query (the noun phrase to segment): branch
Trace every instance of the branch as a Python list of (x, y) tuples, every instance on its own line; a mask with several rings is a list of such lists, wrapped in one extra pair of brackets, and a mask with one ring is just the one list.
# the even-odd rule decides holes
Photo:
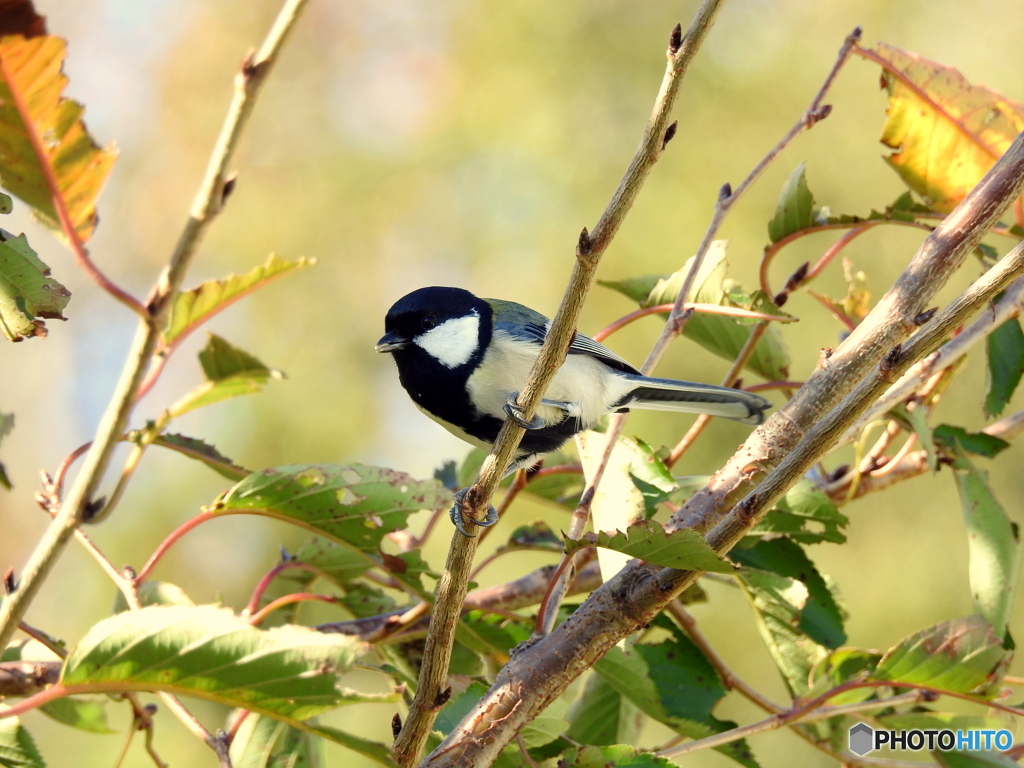
[[(900, 279), (829, 361), (823, 361), (790, 403), (755, 432), (711, 482), (690, 501), (688, 513), (707, 512), (709, 517), (743, 498), (735, 490), (749, 488), (798, 444), (801, 437), (848, 394), (855, 384), (877, 366), (879, 360), (916, 327), (913, 321), (1024, 185), (1024, 135), (1016, 140), (981, 182), (925, 242)], [(658, 568), (646, 563), (633, 563), (595, 591), (565, 622), (526, 648), (517, 649), (485, 695), (424, 764), (424, 768), (490, 763), (518, 731), (619, 640), (655, 618), (668, 602), (697, 578), (697, 573)], [(843, 430), (866, 405), (851, 397), (839, 411), (852, 407), (839, 421)], [(897, 375), (914, 361), (908, 353), (888, 361), (889, 373)], [(717, 536), (709, 542), (722, 553), (731, 545), (730, 537)], [(931, 321), (921, 333), (948, 321), (958, 313), (947, 312)], [(812, 464), (820, 456), (802, 446), (798, 461)], [(975, 301), (984, 303), (989, 290), (975, 291), (976, 286), (969, 291)], [(1010, 259), (1004, 258), (998, 269), (1006, 283), (1012, 279), (1005, 268)], [(912, 348), (922, 355), (932, 350), (920, 342)], [(675, 527), (683, 525), (683, 515), (672, 516)], [(980, 304), (965, 306), (957, 300), (966, 315)], [(990, 280), (994, 270), (986, 278), (990, 290), (999, 281)], [(744, 515), (748, 525), (754, 524), (750, 515)]]
[[(560, 306), (552, 322), (542, 348), (516, 401), (528, 420), (565, 358), (585, 299), (593, 283), (600, 260), (629, 210), (654, 164), (676, 131), (668, 122), (682, 80), (696, 52), (714, 20), (722, 0), (705, 0), (684, 38), (678, 25), (670, 36), (667, 68), (641, 143), (611, 200), (590, 234), (585, 228), (580, 235), (572, 274)], [(467, 538), (456, 532), (453, 537), (445, 570), (439, 583), (416, 694), (394, 746), (397, 763), (406, 767), (416, 762), (428, 736), (440, 702), (466, 586), (479, 538)], [(505, 421), (477, 481), (466, 493), (464, 515), (482, 521), (495, 490), (525, 431), (510, 420)]]
[(146, 370), (190, 262), (209, 224), (221, 207), (225, 174), (252, 110), (255, 99), (307, 0), (287, 0), (256, 57), (247, 57), (236, 79), (235, 97), (212, 156), (207, 175), (193, 205), (192, 212), (168, 265), (147, 302), (149, 318), (140, 323), (122, 374), (73, 487), (26, 564), (18, 589), (0, 605), (0, 648), (6, 646), (21, 619), (73, 534), (84, 519), (111, 459), (114, 447), (124, 432)]

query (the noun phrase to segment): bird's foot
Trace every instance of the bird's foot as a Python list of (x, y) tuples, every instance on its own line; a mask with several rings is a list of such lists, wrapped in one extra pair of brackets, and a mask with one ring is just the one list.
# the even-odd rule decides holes
[(526, 430), (537, 430), (544, 427), (544, 422), (539, 416), (535, 415), (532, 420), (527, 420), (524, 412), (519, 407), (516, 402), (519, 393), (517, 392), (511, 395), (506, 402), (503, 409), (508, 418), (516, 424)]
[(481, 521), (464, 514), (465, 505), (464, 500), (469, 489), (465, 488), (455, 493), (454, 503), (450, 511), (450, 519), (460, 533), (468, 538), (474, 538), (476, 534), (470, 533), (466, 526), (467, 523), (481, 527), (490, 527), (498, 521), (498, 512), (493, 506), (489, 506), (485, 519)]

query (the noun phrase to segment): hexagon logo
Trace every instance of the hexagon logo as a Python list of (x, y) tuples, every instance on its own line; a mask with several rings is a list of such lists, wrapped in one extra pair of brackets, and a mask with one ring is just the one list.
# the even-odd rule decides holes
[(858, 723), (849, 729), (848, 739), (850, 751), (861, 757), (865, 756), (873, 750), (873, 729), (869, 726), (863, 723)]

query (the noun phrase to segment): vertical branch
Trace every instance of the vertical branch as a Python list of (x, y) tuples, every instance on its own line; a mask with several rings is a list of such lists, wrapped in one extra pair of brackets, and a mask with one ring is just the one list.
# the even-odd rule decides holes
[(204, 233), (222, 205), (225, 174), (252, 110), (254, 101), (307, 0), (287, 0), (262, 46), (256, 56), (247, 56), (236, 79), (235, 97), (213, 153), (207, 175), (193, 205), (191, 215), (165, 270), (156, 285), (147, 304), (149, 318), (140, 323), (122, 374), (74, 485), (26, 564), (18, 589), (0, 605), (0, 647), (6, 646), (30, 604), (78, 526), (102, 505), (92, 501), (109, 463), (115, 446), (124, 432), (145, 373), (168, 315), (174, 296), (180, 288), (187, 269)]
[[(723, 0), (705, 0), (685, 36), (678, 24), (670, 36), (665, 74), (640, 145), (614, 194), (591, 233), (584, 228), (579, 239), (571, 278), (542, 348), (516, 403), (529, 420), (547, 387), (566, 357), (582, 306), (594, 280), (598, 264), (641, 189), (643, 182), (675, 133), (675, 124), (668, 124), (683, 76), (712, 24)], [(425, 743), (438, 709), (445, 702), (444, 684), (456, 628), (479, 538), (468, 538), (456, 533), (453, 537), (446, 566), (438, 586), (434, 610), (424, 652), (418, 689), (404, 725), (395, 742), (396, 760), (405, 767), (415, 763)], [(463, 515), (482, 520), (495, 490), (525, 431), (507, 419), (477, 480), (465, 496)]]

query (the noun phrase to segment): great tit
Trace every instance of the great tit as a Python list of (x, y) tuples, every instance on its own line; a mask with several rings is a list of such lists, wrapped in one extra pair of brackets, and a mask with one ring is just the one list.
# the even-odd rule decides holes
[[(757, 395), (740, 390), (706, 384), (646, 377), (618, 355), (587, 336), (575, 333), (567, 358), (547, 390), (533, 420), (528, 422), (514, 403), (544, 341), (551, 320), (516, 302), (479, 298), (466, 290), (449, 287), (423, 287), (403, 297), (392, 306), (385, 317), (385, 334), (376, 345), (376, 351), (393, 355), (402, 385), (420, 410), (458, 437), (475, 446), (490, 450), (506, 418), (527, 429), (508, 471), (532, 465), (543, 455), (555, 450), (576, 433), (593, 427), (607, 414), (638, 408), (708, 414), (755, 425), (762, 423), (770, 402)], [(464, 534), (465, 530), (453, 509), (453, 519)]]

